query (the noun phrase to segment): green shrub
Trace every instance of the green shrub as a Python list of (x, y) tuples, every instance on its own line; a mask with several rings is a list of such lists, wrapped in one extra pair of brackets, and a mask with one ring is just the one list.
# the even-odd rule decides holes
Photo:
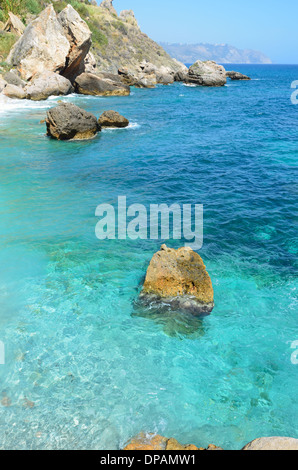
[(25, 5), (26, 11), (34, 15), (37, 15), (42, 11), (43, 7), (39, 1), (37, 0), (25, 0)]
[(107, 45), (108, 44), (108, 40), (106, 36), (101, 32), (100, 28), (100, 24), (95, 20), (88, 20), (86, 21), (92, 34), (92, 40), (94, 44), (95, 45), (101, 48)]
[(18, 38), (17, 36), (11, 33), (0, 33), (0, 61), (4, 61), (8, 55), (10, 51), (10, 50)]

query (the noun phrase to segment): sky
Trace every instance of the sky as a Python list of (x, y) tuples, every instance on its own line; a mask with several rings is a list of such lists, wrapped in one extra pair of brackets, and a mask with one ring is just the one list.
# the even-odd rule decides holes
[(214, 0), (210, 1), (192, 0), (185, 1), (181, 0), (114, 0), (114, 6), (118, 13), (124, 9), (132, 9), (142, 30), (156, 41), (175, 43), (187, 43), (192, 44), (202, 42), (216, 44), (226, 43), (241, 49), (253, 49), (262, 52), (271, 58), (274, 63), (281, 64), (298, 64), (298, 0), (251, 0), (247, 1), (235, 0)]

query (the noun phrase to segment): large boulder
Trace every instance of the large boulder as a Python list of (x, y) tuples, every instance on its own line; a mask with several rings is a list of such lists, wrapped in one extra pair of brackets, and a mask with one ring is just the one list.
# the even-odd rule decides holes
[(242, 450), (249, 451), (284, 451), (288, 450), (291, 451), (298, 450), (298, 439), (291, 438), (287, 437), (265, 437), (254, 440), (245, 446)]
[(80, 16), (76, 10), (69, 4), (64, 10), (62, 10), (58, 16), (58, 20), (64, 31), (65, 35), (69, 42), (70, 46), (66, 61), (66, 66), (61, 73), (67, 78), (73, 81), (75, 77), (84, 71), (84, 61), (89, 52), (92, 43), (91, 38), (92, 34), (87, 24)]
[(107, 77), (103, 74), (100, 76), (94, 74), (88, 73), (84, 73), (75, 78), (75, 87), (77, 92), (81, 94), (97, 96), (126, 96), (130, 94), (130, 87), (120, 82), (118, 76), (113, 76), (111, 73), (109, 77)]
[(189, 68), (185, 81), (187, 83), (195, 84), (201, 86), (206, 86), (215, 87), (224, 86), (226, 83), (226, 72), (223, 66), (217, 64), (213, 61), (208, 61), (204, 62), (199, 60)]
[(154, 304), (169, 305), (175, 308), (188, 311), (195, 315), (209, 314), (212, 310), (214, 306), (214, 294), (211, 280), (201, 257), (189, 247), (182, 247), (177, 250), (169, 248), (165, 245), (162, 245), (161, 249), (154, 255), (149, 265), (142, 291), (140, 294), (140, 300), (148, 304)]
[(24, 91), (24, 89), (15, 85), (9, 84), (7, 84), (4, 89), (2, 93), (6, 96), (10, 98), (19, 99), (24, 99), (26, 98), (26, 94)]
[(125, 67), (118, 70), (118, 74), (122, 82), (126, 85), (130, 86), (134, 86), (137, 88), (155, 88), (157, 81), (155, 73), (156, 72), (148, 73), (145, 71), (140, 72), (130, 71)]
[(230, 71), (226, 71), (226, 76), (232, 80), (251, 80), (251, 78), (245, 75), (240, 73), (241, 72)]
[(98, 120), (99, 124), (102, 128), (124, 128), (128, 126), (129, 124), (129, 120), (124, 117), (117, 112), (110, 110), (102, 113)]
[(95, 116), (73, 104), (69, 103), (60, 103), (57, 107), (53, 108), (47, 112), (46, 124), (47, 126), (47, 135), (58, 140), (81, 140), (93, 138), (100, 129), (100, 127)]
[(6, 23), (3, 28), (5, 32), (10, 32), (19, 36), (21, 36), (23, 33), (25, 29), (25, 25), (23, 23), (20, 18), (11, 12), (9, 12), (8, 15), (8, 19)]
[(36, 75), (25, 89), (26, 94), (28, 99), (35, 100), (35, 101), (42, 100), (46, 100), (50, 96), (55, 96), (66, 95), (72, 92), (73, 88), (71, 82), (66, 78), (60, 75), (53, 72), (45, 72)]
[(3, 77), (6, 82), (12, 85), (14, 85), (23, 88), (26, 86), (26, 82), (21, 79), (15, 72), (11, 71), (7, 72), (6, 72)]
[(40, 73), (46, 70), (54, 72), (59, 72), (65, 69), (66, 61), (70, 47), (70, 43), (66, 37), (64, 30), (57, 18), (53, 5), (49, 5), (39, 16), (28, 25), (23, 34), (13, 47), (7, 59), (8, 63), (16, 67), (20, 73), (23, 79), (28, 80), (32, 78), (36, 73)]

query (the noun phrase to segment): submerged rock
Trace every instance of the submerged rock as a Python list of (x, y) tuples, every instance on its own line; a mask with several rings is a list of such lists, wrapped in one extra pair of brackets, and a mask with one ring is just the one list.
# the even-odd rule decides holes
[(47, 112), (46, 124), (47, 126), (47, 135), (58, 140), (69, 140), (71, 139), (76, 140), (89, 139), (94, 137), (100, 129), (100, 127), (95, 116), (73, 104), (69, 103), (61, 103), (56, 107)]
[(157, 434), (141, 432), (128, 443), (123, 450), (128, 451), (193, 451), (216, 450), (224, 450), (214, 445), (209, 445), (207, 449), (203, 448), (199, 448), (194, 445), (190, 444), (184, 445), (179, 443), (176, 439), (172, 438), (167, 438)]
[(149, 265), (141, 294), (139, 299), (147, 304), (153, 304), (167, 305), (173, 308), (188, 311), (195, 315), (210, 314), (214, 306), (214, 294), (211, 280), (201, 257), (195, 252), (191, 248), (183, 247), (176, 250), (163, 245), (159, 251), (155, 253)]
[(245, 446), (242, 450), (249, 451), (270, 451), (268, 450), (278, 451), (282, 450), (286, 451), (287, 450), (291, 451), (298, 450), (298, 439), (291, 438), (287, 437), (265, 437), (254, 440)]
[(77, 92), (81, 94), (97, 96), (126, 96), (130, 94), (130, 90), (129, 86), (124, 84), (120, 82), (118, 77), (108, 73), (109, 77), (105, 77), (103, 73), (101, 76), (89, 73), (83, 73), (76, 78), (75, 83), (75, 87)]
[(224, 86), (226, 83), (226, 72), (223, 66), (217, 64), (213, 61), (208, 61), (204, 62), (199, 60), (190, 67), (187, 75), (184, 82), (194, 84), (201, 86), (206, 86), (215, 87)]
[(232, 80), (251, 80), (251, 78), (245, 75), (238, 72), (232, 71), (226, 71), (226, 76)]
[(37, 74), (25, 89), (27, 99), (36, 100), (46, 100), (50, 96), (55, 96), (66, 95), (72, 92), (73, 88), (70, 81), (66, 78), (60, 75), (53, 72), (43, 72), (45, 73)]
[(98, 121), (100, 126), (103, 128), (124, 128), (128, 126), (129, 124), (129, 120), (124, 117), (117, 112), (110, 110), (108, 111), (103, 112)]
[(7, 84), (4, 89), (2, 93), (6, 96), (10, 98), (17, 99), (24, 99), (26, 98), (26, 94), (22, 88), (15, 85), (9, 84)]

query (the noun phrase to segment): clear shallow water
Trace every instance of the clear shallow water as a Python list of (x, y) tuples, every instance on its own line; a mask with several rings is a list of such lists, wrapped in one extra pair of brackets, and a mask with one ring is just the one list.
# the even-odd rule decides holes
[[(56, 142), (45, 138), (45, 124), (38, 124), (58, 98), (42, 103), (20, 102), (0, 102), (0, 212), (0, 338), (6, 345), (6, 366), (0, 366), (0, 393), (11, 406), (0, 406), (0, 449), (116, 449), (141, 430), (156, 432), (202, 446), (212, 442), (225, 448), (239, 449), (250, 440), (263, 435), (287, 435), (298, 438), (297, 411), (297, 367), (291, 363), (291, 343), (297, 339), (297, 205), (298, 107), (291, 104), (291, 82), (298, 79), (298, 66), (237, 66), (238, 70), (252, 75), (252, 82), (229, 82), (227, 87), (219, 89), (193, 88), (178, 84), (153, 90), (134, 90), (130, 97), (113, 98), (71, 97), (65, 98), (98, 115), (106, 109), (115, 109), (128, 117), (133, 124), (129, 129), (104, 132), (91, 142)], [(129, 203), (204, 203), (204, 246), (200, 251), (213, 281), (216, 305), (210, 317), (199, 320), (174, 312), (170, 315), (137, 309), (135, 303), (150, 259), (162, 242), (152, 241), (98, 241), (95, 237), (95, 207), (102, 202), (116, 203), (118, 195), (126, 195)], [(169, 246), (178, 247), (181, 243), (169, 242)]]

